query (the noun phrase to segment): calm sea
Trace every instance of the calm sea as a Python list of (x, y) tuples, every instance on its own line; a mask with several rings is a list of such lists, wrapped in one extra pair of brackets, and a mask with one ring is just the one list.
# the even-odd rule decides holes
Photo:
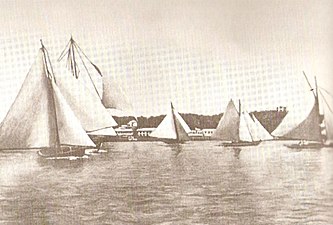
[(0, 152), (0, 224), (172, 224), (303, 224), (333, 224), (333, 149), (294, 151), (283, 146), (286, 142), (267, 142), (255, 147), (247, 147), (239, 149), (219, 147), (219, 142), (202, 141), (176, 145), (168, 145), (161, 142), (135, 142), (109, 143), (106, 153), (90, 156), (84, 159), (59, 161), (40, 159), (35, 151), (7, 152)]

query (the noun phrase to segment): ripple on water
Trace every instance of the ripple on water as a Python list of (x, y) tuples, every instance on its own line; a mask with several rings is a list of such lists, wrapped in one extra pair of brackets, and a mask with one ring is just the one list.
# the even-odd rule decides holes
[(283, 146), (282, 142), (263, 143), (257, 147), (243, 148), (235, 153), (235, 149), (219, 147), (217, 142), (206, 142), (192, 142), (178, 146), (172, 146), (161, 143), (137, 142), (114, 143), (107, 145), (107, 152), (90, 156), (86, 159), (69, 161), (40, 160), (35, 151), (6, 152), (0, 154), (0, 202), (1, 210), (0, 223), (57, 224), (219, 224), (281, 224), (333, 224), (332, 214), (333, 210), (333, 149), (292, 152)]

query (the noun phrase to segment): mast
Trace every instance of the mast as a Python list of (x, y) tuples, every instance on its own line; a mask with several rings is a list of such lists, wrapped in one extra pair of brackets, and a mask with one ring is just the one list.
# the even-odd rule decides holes
[(59, 131), (58, 127), (57, 114), (55, 102), (54, 92), (52, 83), (51, 79), (55, 79), (54, 78), (51, 74), (48, 69), (47, 59), (46, 57), (47, 51), (42, 42), (42, 40), (40, 40), (42, 48), (44, 62), (45, 68), (47, 74), (49, 86), (51, 89), (51, 103), (53, 107), (53, 115), (55, 124), (56, 132), (56, 156), (57, 154), (57, 153), (60, 148), (60, 144)]
[(173, 118), (174, 125), (176, 134), (176, 140), (179, 141), (179, 136), (177, 128), (176, 119), (176, 117), (174, 113), (174, 108), (172, 102), (171, 103), (171, 110)]
[(239, 116), (241, 116), (241, 102), (239, 98)]
[[(320, 118), (319, 105), (319, 100), (318, 89), (317, 80), (316, 76), (314, 77), (315, 81), (315, 99), (316, 109), (319, 116), (319, 121), (318, 126), (319, 134), (321, 134), (321, 128), (320, 126), (321, 122)], [(323, 144), (323, 140), (321, 137), (321, 141)]]

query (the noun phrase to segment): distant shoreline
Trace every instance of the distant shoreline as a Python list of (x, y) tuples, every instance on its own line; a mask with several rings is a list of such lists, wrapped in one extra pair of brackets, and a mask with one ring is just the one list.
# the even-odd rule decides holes
[[(216, 128), (220, 119), (223, 115), (223, 113), (216, 115), (202, 115), (191, 113), (180, 113), (181, 115), (192, 130), (196, 128), (205, 129)], [(251, 115), (255, 115), (259, 121), (267, 130), (270, 134), (281, 122), (288, 112), (285, 110), (280, 110), (273, 110), (255, 111), (250, 113)], [(153, 128), (158, 126), (165, 116), (166, 115), (160, 115), (158, 116), (153, 116), (145, 117), (143, 116), (137, 117), (138, 123), (138, 128)], [(124, 117), (113, 116), (116, 121), (119, 125), (127, 124), (131, 120), (135, 117), (126, 116)]]

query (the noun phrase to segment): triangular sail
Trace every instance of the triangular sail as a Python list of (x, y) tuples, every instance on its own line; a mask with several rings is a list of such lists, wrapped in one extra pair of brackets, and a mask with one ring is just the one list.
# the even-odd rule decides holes
[(54, 114), (54, 105), (52, 104), (52, 88), (50, 87), (50, 83), (46, 75), (44, 60), (44, 54), (42, 50), (40, 50), (36, 59), (25, 79), (19, 92), (14, 102), (0, 126), (0, 149), (22, 149), (33, 148), (56, 147), (57, 143), (57, 137), (55, 120), (53, 116)]
[(102, 104), (100, 100), (97, 95), (93, 94), (84, 84), (80, 79), (75, 79), (75, 77), (66, 75), (68, 76), (57, 77), (57, 82), (62, 93), (77, 117), (80, 121), (84, 129), (88, 132), (99, 130), (110, 127), (117, 126), (116, 122)]
[(272, 140), (273, 138), (270, 134), (263, 126), (258, 120), (255, 116), (256, 115), (253, 115), (253, 119), (256, 126), (256, 132), (258, 136), (256, 137), (260, 140)]
[(162, 121), (158, 127), (150, 134), (150, 136), (163, 139), (170, 139), (180, 141), (185, 141), (189, 140), (189, 138), (186, 129), (190, 129), (186, 123), (176, 110), (175, 111), (171, 103), (171, 109), (164, 119)]
[(189, 133), (191, 130), (187, 123), (185, 121), (182, 117), (178, 112), (174, 110), (174, 112), (175, 116), (180, 123), (181, 125), (184, 129), (186, 133)]
[(250, 132), (254, 141), (265, 140), (272, 140), (273, 138), (269, 133), (261, 124), (253, 114), (251, 119), (251, 116), (247, 113), (246, 112), (245, 117), (246, 121), (248, 126), (250, 130)]
[(106, 108), (111, 109), (111, 113), (114, 115), (128, 115), (135, 116), (135, 114), (132, 106), (130, 102), (122, 89), (111, 76), (103, 76), (103, 91), (102, 100), (103, 104)]
[[(72, 37), (60, 56), (58, 61), (62, 60), (67, 55), (67, 71), (64, 71), (67, 77), (60, 77), (59, 87), (69, 104), (81, 122), (82, 125), (85, 130), (90, 133), (98, 130), (101, 135), (115, 136), (115, 132), (113, 135), (108, 128), (113, 127), (118, 125), (109, 112), (106, 110), (101, 101), (102, 80), (101, 79), (102, 74), (97, 66), (93, 64), (73, 39)], [(72, 76), (71, 76), (67, 73), (72, 73)], [(104, 130), (106, 134), (102, 134)]]
[(252, 142), (253, 141), (252, 134), (250, 132), (249, 127), (247, 123), (248, 123), (245, 118), (245, 112), (242, 112), (240, 116), (239, 131), (239, 137), (240, 141)]
[(160, 138), (165, 139), (177, 139), (177, 135), (175, 127), (173, 116), (170, 112), (166, 116), (159, 125), (150, 135), (152, 137)]
[(239, 128), (240, 118), (237, 110), (232, 100), (230, 100), (228, 104), (224, 114), (219, 122), (219, 123), (216, 129), (212, 135), (212, 139), (215, 139), (227, 141), (239, 141)]
[(58, 129), (60, 144), (64, 145), (79, 146), (86, 146), (95, 147), (95, 144), (91, 140), (82, 127), (80, 122), (73, 112), (63, 96), (60, 91), (56, 84), (53, 81), (52, 85), (54, 93), (54, 99), (55, 103)]
[(176, 118), (175, 122), (178, 136), (178, 141), (188, 141), (189, 139), (189, 137), (187, 133), (179, 120)]
[(322, 142), (320, 127), (320, 122), (319, 107), (318, 100), (315, 100), (315, 102), (310, 113), (308, 115), (302, 122), (295, 127), (290, 130), (286, 133), (282, 135), (283, 138), (290, 139), (305, 140)]

